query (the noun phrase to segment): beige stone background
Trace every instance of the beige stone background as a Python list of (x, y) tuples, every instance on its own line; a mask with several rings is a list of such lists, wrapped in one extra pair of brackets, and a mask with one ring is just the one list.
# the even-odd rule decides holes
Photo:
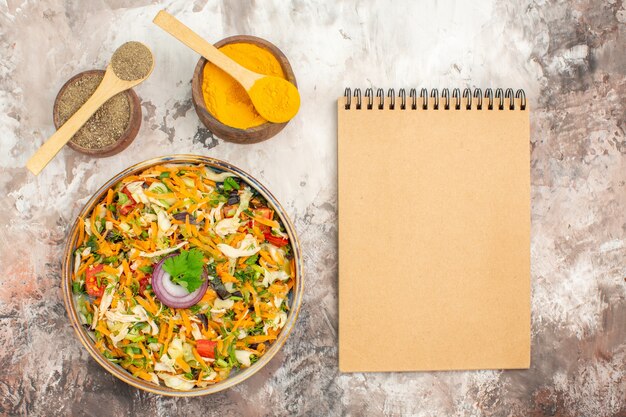
[[(623, 1), (489, 0), (475, 2), (443, 1), (244, 1), (0, 0), (0, 376), (0, 415), (168, 415), (455, 416), (626, 416), (626, 7)], [(335, 100), (346, 87), (501, 87), (524, 88), (531, 104), (532, 184), (532, 365), (530, 370), (387, 374), (339, 374), (337, 366), (336, 138)], [(117, 171), (142, 160), (170, 153), (197, 153), (224, 159), (256, 175), (283, 203), (299, 231), (305, 256), (307, 286), (301, 316), (285, 347), (263, 371), (233, 389), (206, 398), (186, 399), (165, 398), (138, 391), (107, 374), (85, 352), (69, 326), (60, 293), (60, 260), (69, 227), (87, 198)], [(198, 57), (150, 23), (152, 18), (163, 6), (212, 42), (237, 33), (264, 37), (279, 46), (293, 63), (303, 100), (300, 113), (278, 137), (258, 145), (233, 145), (214, 137), (199, 123), (190, 101), (190, 78)], [(94, 160), (65, 148), (37, 179), (23, 168), (28, 157), (53, 131), (51, 111), (56, 92), (70, 76), (83, 70), (103, 67), (116, 47), (128, 40), (142, 40), (153, 48), (157, 63), (151, 78), (136, 89), (142, 101), (143, 123), (137, 140), (118, 157)], [(378, 335), (363, 335), (363, 344)]]

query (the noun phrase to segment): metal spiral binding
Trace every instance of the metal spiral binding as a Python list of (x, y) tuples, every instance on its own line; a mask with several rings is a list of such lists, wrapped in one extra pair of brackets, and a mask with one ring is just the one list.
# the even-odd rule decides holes
[[(459, 88), (452, 89), (452, 96), (448, 88), (442, 89), (440, 94), (438, 89), (431, 89), (430, 94), (427, 88), (421, 88), (419, 95), (421, 102), (421, 109), (427, 110), (430, 102), (434, 110), (440, 110), (440, 96), (443, 101), (441, 109), (446, 110), (461, 110), (462, 104), (465, 100), (465, 109), (470, 110), (474, 109), (483, 110), (483, 98), (486, 103), (486, 110), (516, 110), (516, 99), (519, 99), (519, 110), (526, 111), (526, 96), (524, 90), (520, 89), (515, 91), (511, 88), (504, 89), (498, 88), (494, 90), (490, 88), (485, 89), (484, 94), (481, 88), (464, 88), (462, 94)], [(398, 96), (393, 88), (387, 90), (387, 102), (385, 98), (385, 90), (379, 87), (376, 91), (376, 98), (378, 99), (377, 108), (381, 110), (386, 106), (391, 110), (395, 110), (396, 96), (400, 101), (399, 110), (407, 110), (407, 105), (406, 89), (402, 88), (398, 90)], [(371, 111), (374, 107), (374, 88), (365, 89), (366, 104), (363, 108), (361, 89), (355, 89), (354, 94), (350, 88), (346, 88), (344, 94), (346, 100), (344, 108), (350, 110), (354, 101), (356, 110), (366, 109)], [(409, 90), (410, 110), (418, 110), (418, 95), (416, 87)], [(504, 108), (506, 100), (508, 100), (508, 108)]]
[(449, 89), (447, 88), (443, 88), (442, 91), (441, 95), (444, 100), (444, 110), (449, 110), (450, 106), (450, 100)]

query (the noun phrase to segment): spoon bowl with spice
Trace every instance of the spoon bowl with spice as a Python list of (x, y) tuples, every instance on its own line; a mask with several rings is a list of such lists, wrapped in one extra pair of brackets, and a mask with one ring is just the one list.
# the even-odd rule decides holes
[(296, 115), (300, 106), (300, 98), (299, 93), (295, 85), (284, 79), (276, 76), (261, 74), (244, 67), (201, 37), (164, 10), (158, 13), (153, 22), (157, 25), (228, 74), (239, 83), (247, 93), (257, 112), (266, 120), (273, 123), (285, 123)]
[[(122, 151), (130, 145), (136, 136), (140, 128), (142, 119), (142, 111), (139, 98), (133, 89), (129, 89), (114, 96), (102, 105), (74, 135), (68, 143), (69, 147), (78, 152), (94, 157), (109, 157)], [(55, 100), (53, 108), (53, 122), (57, 130), (90, 98), (102, 80), (105, 70), (86, 70), (77, 74), (68, 80), (60, 89)]]
[[(243, 144), (257, 143), (269, 139), (284, 129), (288, 122), (282, 123), (272, 123), (263, 118), (255, 109), (246, 91), (229, 75), (203, 57), (200, 57), (194, 71), (192, 79), (192, 100), (197, 114), (202, 123), (217, 136), (227, 141)], [(284, 78), (297, 87), (297, 81), (288, 59), (277, 46), (264, 39), (247, 35), (238, 35), (223, 39), (215, 43), (215, 47), (252, 71)]]
[(119, 93), (127, 90), (139, 84), (149, 77), (154, 67), (154, 61), (152, 53), (148, 47), (141, 42), (126, 42), (115, 51), (101, 81), (96, 89), (86, 102), (48, 139), (27, 162), (26, 166), (33, 174), (38, 175), (41, 171), (63, 147), (90, 119), (107, 101)]

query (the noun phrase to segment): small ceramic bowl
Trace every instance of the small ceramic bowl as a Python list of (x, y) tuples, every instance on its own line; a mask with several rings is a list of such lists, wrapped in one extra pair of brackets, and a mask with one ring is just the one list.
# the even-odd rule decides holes
[[(142, 122), (142, 112), (140, 102), (136, 93), (131, 88), (122, 93), (127, 96), (130, 106), (130, 111), (131, 115), (127, 129), (115, 143), (103, 148), (94, 149), (86, 148), (77, 144), (70, 140), (67, 146), (78, 152), (95, 157), (106, 157), (114, 155), (127, 148), (137, 135)], [(58, 106), (60, 97), (62, 96), (68, 86), (77, 79), (86, 75), (97, 74), (104, 74), (105, 70), (88, 70), (75, 75), (71, 78), (62, 86), (57, 95), (54, 103), (53, 112), (53, 121), (57, 130), (61, 126)]]
[[(246, 144), (257, 143), (268, 139), (274, 136), (278, 133), (286, 126), (288, 122), (282, 123), (272, 123), (268, 122), (261, 125), (245, 129), (238, 129), (224, 124), (218, 120), (207, 110), (203, 95), (202, 87), (204, 79), (203, 75), (205, 66), (208, 61), (204, 58), (200, 58), (195, 68), (192, 80), (192, 100), (198, 116), (206, 128), (222, 139), (235, 143)], [(281, 50), (271, 43), (258, 37), (240, 35), (226, 38), (214, 44), (218, 48), (227, 44), (238, 43), (247, 43), (256, 45), (269, 51), (277, 58), (288, 81), (297, 86), (296, 79), (290, 64), (286, 57)]]
[(74, 258), (73, 254), (79, 234), (79, 223), (77, 218), (70, 232), (63, 259), (62, 276), (62, 291), (66, 310), (71, 324), (80, 341), (94, 359), (106, 370), (119, 379), (137, 388), (150, 392), (167, 396), (186, 397), (200, 396), (215, 393), (233, 386), (244, 381), (264, 367), (282, 347), (295, 325), (303, 297), (303, 263), (301, 250), (294, 226), (277, 200), (265, 187), (249, 174), (226, 162), (207, 157), (195, 155), (173, 155), (148, 160), (129, 167), (109, 180), (92, 196), (78, 215), (79, 218), (86, 218), (93, 210), (97, 203), (105, 197), (107, 190), (123, 179), (157, 165), (166, 164), (202, 164), (215, 170), (231, 172), (242, 179), (251, 187), (257, 190), (268, 202), (280, 219), (289, 237), (292, 246), (295, 268), (295, 283), (289, 296), (289, 311), (285, 325), (275, 341), (268, 348), (264, 355), (250, 367), (234, 372), (226, 379), (208, 387), (182, 391), (176, 390), (163, 385), (157, 385), (135, 377), (119, 365), (111, 362), (102, 355), (98, 349), (94, 347), (94, 342), (79, 319), (72, 290), (72, 276), (74, 269)]

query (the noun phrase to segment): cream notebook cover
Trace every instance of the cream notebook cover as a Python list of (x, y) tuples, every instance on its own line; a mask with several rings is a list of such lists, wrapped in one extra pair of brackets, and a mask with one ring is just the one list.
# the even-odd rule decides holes
[(369, 89), (361, 101), (360, 91), (352, 97), (349, 90), (338, 101), (339, 279), (339, 369), (344, 372), (361, 372), (479, 369), (526, 368), (530, 366), (530, 184), (529, 113), (522, 90), (514, 99), (512, 90), (483, 93), (477, 89), (471, 102), (472, 92), (466, 89), (463, 99), (456, 89), (451, 99), (447, 90), (418, 98), (413, 89), (409, 97), (401, 90), (398, 97), (391, 90), (381, 105)]

